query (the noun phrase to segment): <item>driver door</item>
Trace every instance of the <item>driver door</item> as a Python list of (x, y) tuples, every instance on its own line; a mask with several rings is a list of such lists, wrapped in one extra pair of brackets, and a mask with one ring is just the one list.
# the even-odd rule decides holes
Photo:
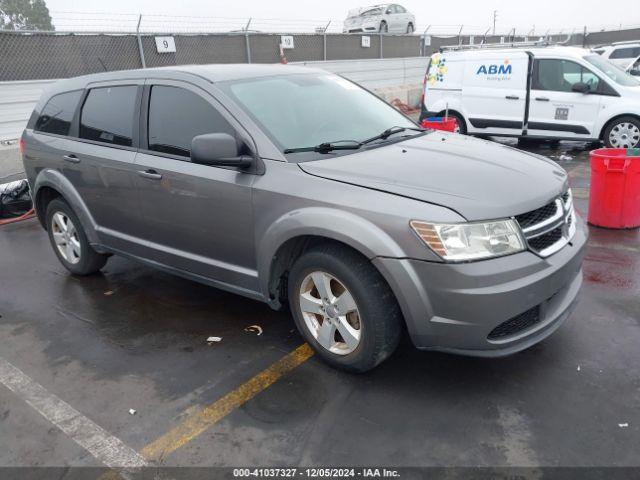
[[(529, 116), (528, 135), (574, 139), (579, 138), (597, 138), (599, 133), (595, 131), (595, 125), (602, 99), (601, 91), (605, 86), (603, 81), (594, 73), (585, 67), (571, 60), (557, 59), (536, 59), (534, 63)], [(583, 83), (589, 86), (589, 91), (585, 93), (574, 91), (575, 84)]]
[(207, 133), (226, 133), (240, 137), (241, 126), (220, 107), (208, 93), (190, 84), (166, 80), (148, 80), (143, 97), (143, 112), (141, 147), (136, 159), (136, 185), (145, 228), (146, 258), (179, 270), (249, 290), (258, 291), (253, 227), (252, 186), (255, 176), (235, 169), (192, 163), (190, 159), (191, 140), (196, 136)]

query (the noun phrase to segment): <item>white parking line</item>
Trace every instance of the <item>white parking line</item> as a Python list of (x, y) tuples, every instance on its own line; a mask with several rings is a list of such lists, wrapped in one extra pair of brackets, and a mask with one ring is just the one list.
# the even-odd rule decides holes
[(106, 466), (113, 468), (123, 468), (142, 467), (148, 464), (141, 455), (79, 412), (58, 397), (50, 393), (43, 387), (6, 360), (0, 358), (0, 382), (19, 397), (30, 405), (50, 422), (55, 425), (74, 441)]

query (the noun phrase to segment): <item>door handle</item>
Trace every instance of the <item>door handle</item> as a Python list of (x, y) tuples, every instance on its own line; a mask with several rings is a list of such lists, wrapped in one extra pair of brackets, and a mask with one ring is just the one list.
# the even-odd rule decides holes
[(72, 154), (67, 154), (69, 155), (64, 155), (63, 158), (66, 161), (72, 163), (76, 163), (76, 164), (80, 162), (80, 160), (76, 155)]
[(545, 102), (549, 102), (550, 100), (549, 98), (545, 97), (536, 97), (535, 100), (538, 101)]
[(138, 171), (138, 174), (142, 177), (155, 180), (159, 180), (162, 179), (162, 175), (158, 173), (154, 170), (153, 169), (149, 169), (149, 170), (142, 171)]
[(519, 96), (511, 95), (507, 95), (505, 98), (509, 100), (519, 100)]

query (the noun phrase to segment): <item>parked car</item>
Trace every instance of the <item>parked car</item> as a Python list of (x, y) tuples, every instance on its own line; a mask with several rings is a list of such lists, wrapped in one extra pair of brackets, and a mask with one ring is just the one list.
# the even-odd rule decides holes
[(569, 315), (582, 282), (581, 266), (586, 238), (583, 223), (574, 211), (566, 171), (548, 159), (494, 143), (422, 129), (387, 103), (348, 80), (321, 70), (281, 65), (202, 65), (103, 73), (60, 81), (39, 100), (21, 140), (25, 169), (32, 187), (37, 214), (62, 265), (75, 275), (93, 274), (103, 267), (110, 254), (119, 255), (280, 308), (288, 304), (301, 335), (329, 364), (357, 372), (371, 369), (393, 353), (405, 329), (418, 348), (479, 356), (502, 356), (522, 350), (552, 334)]
[(443, 114), (448, 107), (450, 115), (457, 119), (461, 132), (470, 134), (587, 141), (602, 141), (609, 147), (631, 148), (640, 145), (640, 81), (595, 53), (580, 48), (551, 46), (524, 48), (484, 48), (447, 50), (433, 56), (426, 73), (421, 118)]
[(401, 33), (412, 34), (415, 30), (415, 16), (409, 12), (403, 7), (397, 4), (382, 4), (353, 10), (349, 11), (348, 16), (344, 22), (343, 33), (373, 33), (377, 32), (384, 33)]
[(610, 45), (602, 46), (591, 49), (596, 53), (600, 55), (624, 70), (628, 70), (640, 56), (640, 41), (629, 41), (627, 42), (617, 42)]

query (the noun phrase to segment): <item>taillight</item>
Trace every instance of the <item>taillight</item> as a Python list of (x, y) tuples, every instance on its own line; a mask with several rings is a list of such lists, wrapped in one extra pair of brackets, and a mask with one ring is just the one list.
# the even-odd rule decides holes
[(25, 145), (24, 138), (21, 137), (19, 140), (19, 144), (18, 145), (20, 154), (23, 155), (24, 155)]

